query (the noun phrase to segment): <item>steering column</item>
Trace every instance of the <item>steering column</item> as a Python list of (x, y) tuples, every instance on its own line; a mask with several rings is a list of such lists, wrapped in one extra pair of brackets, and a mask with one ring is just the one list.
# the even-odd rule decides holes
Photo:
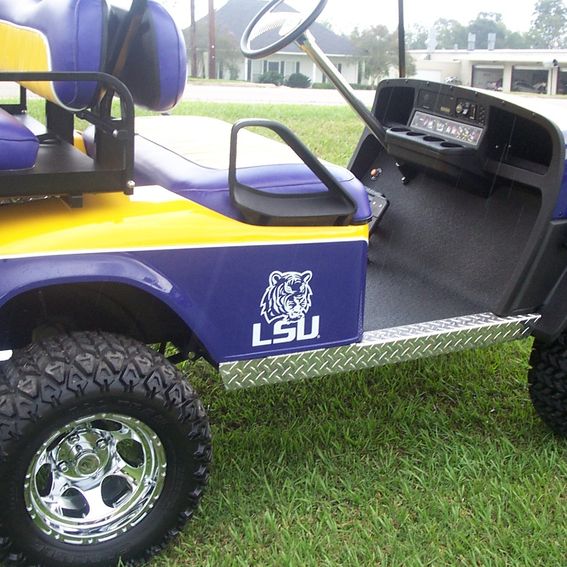
[[(284, 4), (284, 0), (271, 0), (254, 18), (245, 30), (241, 40), (241, 51), (248, 59), (259, 59), (276, 53), (291, 43), (295, 42), (327, 76), (347, 102), (358, 115), (383, 147), (385, 147), (385, 131), (382, 125), (358, 98), (349, 84), (321, 49), (313, 36), (309, 31), (310, 27), (326, 6), (328, 0), (304, 0), (303, 12), (291, 11)], [(311, 2), (311, 10), (304, 7)]]

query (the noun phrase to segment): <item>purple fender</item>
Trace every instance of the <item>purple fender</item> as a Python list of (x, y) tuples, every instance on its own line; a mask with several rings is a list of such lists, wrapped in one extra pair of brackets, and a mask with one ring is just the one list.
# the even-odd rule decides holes
[(76, 255), (6, 260), (2, 260), (2, 280), (0, 284), (0, 307), (16, 296), (28, 291), (54, 285), (102, 281), (128, 284), (146, 291), (162, 300), (174, 292), (172, 283), (164, 276), (128, 254), (97, 254), (94, 262), (91, 255)]
[(149, 293), (177, 314), (197, 336), (213, 360), (218, 363), (349, 344), (361, 340), (367, 243), (363, 241), (294, 244), (291, 253), (289, 245), (249, 246), (79, 254), (7, 259), (2, 261), (0, 287), (0, 307), (21, 293), (54, 285), (101, 282), (127, 284)]

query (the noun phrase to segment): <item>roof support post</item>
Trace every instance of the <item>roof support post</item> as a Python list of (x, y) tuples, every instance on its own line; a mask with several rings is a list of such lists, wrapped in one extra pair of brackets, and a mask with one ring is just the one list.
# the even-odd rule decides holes
[(190, 0), (190, 36), (191, 64), (191, 77), (196, 78), (198, 74), (197, 47), (196, 42), (196, 31), (195, 8), (195, 0)]
[(216, 58), (216, 25), (215, 21), (214, 0), (209, 0), (209, 79), (217, 79)]
[(404, 14), (404, 7), (403, 0), (398, 0), (399, 23), (398, 28), (398, 38), (399, 60), (399, 77), (404, 78), (406, 75), (406, 62), (405, 39)]

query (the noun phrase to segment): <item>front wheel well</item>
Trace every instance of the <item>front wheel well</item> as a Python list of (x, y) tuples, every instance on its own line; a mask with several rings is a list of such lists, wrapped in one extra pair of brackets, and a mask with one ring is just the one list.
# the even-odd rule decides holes
[(200, 348), (199, 342), (190, 328), (170, 307), (151, 294), (134, 286), (111, 282), (95, 282), (47, 286), (22, 293), (5, 304), (0, 310), (0, 350), (24, 347), (33, 340), (61, 332), (86, 331), (102, 331), (122, 334), (147, 344), (171, 342), (183, 350), (197, 352)]

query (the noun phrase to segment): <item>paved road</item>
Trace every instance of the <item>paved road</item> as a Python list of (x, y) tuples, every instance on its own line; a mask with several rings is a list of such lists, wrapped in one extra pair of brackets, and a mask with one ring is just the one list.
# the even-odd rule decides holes
[[(187, 101), (200, 101), (224, 103), (228, 102), (258, 104), (289, 104), (312, 105), (339, 105), (346, 104), (340, 95), (334, 90), (294, 89), (286, 87), (264, 86), (241, 86), (207, 85), (188, 83), (183, 99)], [(0, 99), (18, 95), (18, 87), (0, 82)], [(358, 95), (369, 107), (372, 103), (374, 95), (373, 91), (358, 91)]]
[[(324, 105), (339, 105), (346, 104), (340, 94), (335, 90), (295, 89), (286, 87), (264, 86), (224, 86), (196, 85), (189, 83), (184, 94), (184, 100), (195, 101), (230, 102), (244, 103), (277, 104)], [(374, 91), (358, 91), (357, 94), (361, 100), (369, 106), (373, 103)]]

